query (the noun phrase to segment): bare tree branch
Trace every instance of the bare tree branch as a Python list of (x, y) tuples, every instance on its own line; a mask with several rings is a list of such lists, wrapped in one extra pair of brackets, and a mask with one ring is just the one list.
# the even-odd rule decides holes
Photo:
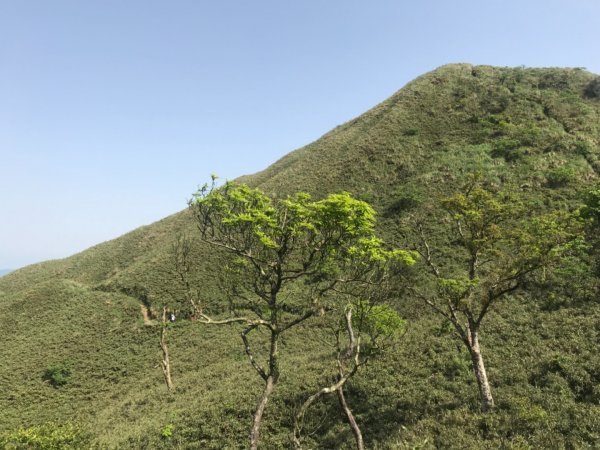
[(267, 380), (268, 376), (264, 369), (260, 366), (254, 357), (250, 347), (249, 341), (247, 335), (258, 326), (256, 325), (252, 325), (244, 330), (240, 334), (245, 346), (245, 351), (247, 355), (252, 366), (265, 381)]

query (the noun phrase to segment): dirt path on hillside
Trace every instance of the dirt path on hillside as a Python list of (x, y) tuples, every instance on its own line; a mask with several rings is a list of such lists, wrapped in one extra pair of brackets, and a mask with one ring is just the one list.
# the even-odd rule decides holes
[(143, 304), (140, 304), (142, 314), (144, 323), (144, 325), (149, 326), (153, 325), (153, 323), (151, 319), (150, 318), (150, 314), (147, 307)]

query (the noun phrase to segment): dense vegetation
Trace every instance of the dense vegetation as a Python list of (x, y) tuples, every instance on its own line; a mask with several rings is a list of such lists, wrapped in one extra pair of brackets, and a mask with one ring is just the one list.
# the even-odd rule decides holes
[[(386, 300), (407, 322), (406, 332), (358, 371), (346, 385), (346, 399), (363, 431), (366, 448), (597, 448), (600, 444), (600, 313), (598, 281), (598, 178), (600, 174), (600, 77), (580, 69), (499, 68), (464, 65), (444, 66), (413, 81), (382, 104), (285, 157), (262, 172), (240, 180), (279, 199), (303, 190), (317, 200), (342, 190), (370, 203), (378, 213), (377, 234), (392, 247), (423, 250), (421, 233), (431, 250), (433, 260), (457, 280), (465, 244), (452, 233), (456, 212), (448, 200), (462, 193), (471, 173), (481, 174), (480, 187), (493, 195), (509, 192), (522, 204), (520, 221), (555, 214), (581, 214), (580, 244), (562, 252), (560, 264), (531, 272), (490, 307), (479, 333), (496, 407), (482, 413), (470, 351), (452, 334), (455, 329), (419, 297), (418, 293), (442, 293), (424, 258), (400, 277)], [(201, 244), (191, 211), (185, 211), (69, 258), (33, 265), (0, 278), (0, 327), (4, 336), (0, 372), (0, 442), (31, 439), (63, 442), (62, 446), (124, 448), (245, 448), (261, 382), (249, 364), (237, 330), (200, 324), (189, 308), (190, 287), (211, 313), (226, 314), (229, 302), (219, 278), (223, 253)], [(300, 324), (282, 340), (281, 354), (281, 379), (265, 413), (260, 438), (264, 448), (289, 448), (297, 408), (338, 373), (328, 314)], [(324, 397), (312, 405), (303, 418), (304, 445), (314, 448), (353, 448), (354, 440), (334, 397)], [(165, 306), (179, 318), (167, 327), (174, 391), (167, 391), (160, 367), (161, 312)], [(188, 287), (178, 274), (174, 246), (181, 235), (189, 237)]]

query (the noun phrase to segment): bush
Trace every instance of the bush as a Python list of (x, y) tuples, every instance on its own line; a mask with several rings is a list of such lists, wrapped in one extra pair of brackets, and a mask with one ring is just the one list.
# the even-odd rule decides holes
[(514, 139), (500, 139), (493, 142), (492, 146), (491, 157), (500, 157), (504, 158), (507, 162), (514, 161), (518, 159), (523, 155), (519, 151), (521, 145), (521, 141)]
[(553, 358), (542, 363), (537, 370), (532, 376), (530, 381), (537, 386), (555, 391), (560, 391), (564, 392), (567, 388), (570, 389), (570, 393), (578, 402), (586, 402), (594, 404), (600, 400), (600, 392), (597, 387), (598, 374), (592, 363), (588, 363), (593, 367), (589, 367), (572, 357), (560, 353)]
[(393, 195), (394, 201), (386, 207), (385, 213), (386, 217), (391, 217), (402, 213), (402, 212), (414, 209), (420, 205), (424, 200), (425, 196), (420, 188), (411, 184), (407, 184), (398, 189)]
[(574, 146), (574, 150), (576, 154), (583, 155), (581, 156), (588, 157), (592, 152), (593, 154), (593, 148), (591, 143), (587, 141), (577, 141)]
[(7, 432), (0, 434), (0, 448), (7, 450), (72, 450), (86, 448), (86, 444), (89, 444), (89, 436), (80, 426), (70, 423), (59, 425), (52, 423), (47, 423), (41, 425), (29, 427)]
[(43, 379), (54, 387), (57, 388), (65, 385), (67, 382), (71, 374), (71, 363), (63, 361), (50, 365), (45, 371), (43, 375)]
[(173, 436), (173, 431), (174, 427), (172, 424), (168, 424), (164, 426), (161, 431), (161, 436), (162, 438), (167, 440), (172, 438)]
[(565, 186), (575, 181), (577, 176), (577, 173), (574, 168), (570, 167), (563, 166), (558, 168), (551, 170), (546, 176), (548, 186), (553, 188)]
[(586, 98), (600, 98), (600, 77), (597, 77), (588, 84), (584, 92)]

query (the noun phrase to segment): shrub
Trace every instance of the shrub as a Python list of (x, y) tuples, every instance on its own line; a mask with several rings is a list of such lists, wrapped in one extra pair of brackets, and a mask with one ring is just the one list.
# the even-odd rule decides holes
[(491, 157), (500, 157), (504, 158), (507, 162), (512, 161), (519, 159), (523, 155), (519, 151), (522, 143), (518, 140), (505, 138), (507, 139), (500, 139), (493, 142), (492, 146)]
[(600, 77), (597, 77), (588, 84), (584, 92), (585, 97), (590, 98), (600, 98)]
[(424, 195), (421, 189), (416, 186), (411, 184), (407, 184), (398, 189), (394, 195), (394, 201), (386, 208), (385, 215), (389, 217), (400, 214), (405, 211), (414, 209), (422, 203), (424, 199)]
[(546, 176), (548, 186), (554, 188), (558, 187), (562, 187), (575, 181), (577, 176), (577, 173), (574, 168), (570, 167), (563, 166), (558, 168), (551, 170)]
[(67, 382), (71, 374), (71, 363), (64, 361), (50, 365), (45, 371), (43, 375), (43, 379), (54, 387), (57, 388), (65, 385)]
[(47, 423), (41, 425), (5, 432), (0, 435), (0, 448), (14, 450), (26, 449), (29, 450), (72, 450), (85, 448), (89, 441), (89, 436), (80, 426), (70, 423), (59, 425), (52, 423)]
[(167, 440), (172, 438), (173, 436), (173, 431), (174, 427), (173, 425), (169, 423), (164, 426), (161, 431), (161, 436), (162, 438)]

